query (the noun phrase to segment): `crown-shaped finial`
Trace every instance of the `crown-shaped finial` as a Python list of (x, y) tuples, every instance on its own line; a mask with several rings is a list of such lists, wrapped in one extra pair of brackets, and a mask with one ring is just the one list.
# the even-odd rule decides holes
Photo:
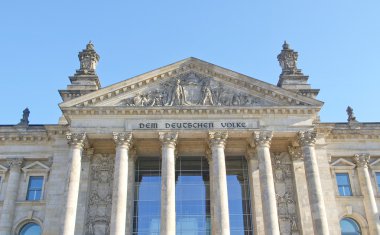
[(98, 54), (96, 52), (93, 45), (92, 41), (88, 41), (90, 42), (86, 45), (86, 49), (85, 49), (80, 52), (79, 51), (78, 57), (80, 61), (80, 69), (78, 70), (77, 71), (76, 75), (95, 75), (96, 73), (96, 67), (98, 62), (100, 58)]
[(289, 44), (285, 41), (287, 40), (285, 40), (282, 47), (284, 47), (282, 48), (286, 50), (289, 49)]
[(280, 65), (282, 69), (282, 74), (286, 74), (289, 75), (293, 74), (297, 74), (298, 71), (297, 66), (298, 53), (293, 50), (289, 48), (289, 45), (285, 40), (282, 47), (283, 48), (281, 52), (277, 57)]

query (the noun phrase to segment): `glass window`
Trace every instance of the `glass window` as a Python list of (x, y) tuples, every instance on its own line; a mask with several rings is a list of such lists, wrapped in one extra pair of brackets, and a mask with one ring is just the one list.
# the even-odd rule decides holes
[(343, 235), (361, 235), (361, 231), (360, 227), (356, 221), (350, 218), (345, 218), (340, 221), (341, 233)]
[(40, 235), (41, 233), (41, 228), (38, 224), (34, 223), (29, 223), (25, 225), (24, 225), (20, 231), (19, 235)]
[(209, 179), (209, 166), (205, 157), (180, 157), (176, 162), (176, 235), (210, 235), (210, 202)]
[(376, 172), (376, 179), (378, 190), (379, 193), (380, 191), (380, 172)]
[(133, 235), (159, 235), (160, 231), (160, 210), (161, 188), (161, 162), (159, 157), (149, 158), (142, 157), (137, 160), (136, 164), (135, 177), (135, 205), (134, 216)]
[(349, 175), (346, 173), (337, 173), (336, 176), (337, 184), (340, 197), (341, 196), (352, 196), (352, 193), (350, 184)]
[(242, 157), (235, 158), (227, 157), (226, 160), (227, 182), (228, 192), (229, 209), (230, 217), (230, 228), (231, 234), (238, 235), (253, 235), (253, 227), (251, 217), (251, 213), (250, 196), (248, 178), (248, 171), (246, 161), (246, 159)]
[(30, 201), (34, 201), (41, 200), (42, 193), (43, 181), (44, 177), (42, 176), (31, 176), (30, 175), (29, 180), (27, 195), (26, 200)]

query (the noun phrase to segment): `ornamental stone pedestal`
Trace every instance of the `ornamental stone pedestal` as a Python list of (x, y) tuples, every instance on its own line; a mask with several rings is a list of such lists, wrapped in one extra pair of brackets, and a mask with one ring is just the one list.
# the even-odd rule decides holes
[(23, 159), (9, 159), (8, 161), (9, 171), (9, 175), (7, 187), (4, 200), (3, 205), (1, 212), (0, 223), (0, 235), (10, 235), (11, 233), (14, 218), (16, 202), (18, 192), (20, 176), (20, 171)]
[(357, 167), (359, 180), (362, 193), (363, 193), (365, 210), (369, 226), (370, 234), (372, 235), (376, 235), (380, 234), (379, 214), (373, 189), (369, 172), (368, 167), (370, 156), (369, 154), (357, 154), (353, 157)]
[(225, 156), (224, 152), (226, 141), (228, 136), (227, 132), (209, 132), (209, 146), (211, 150), (211, 157), (212, 159), (210, 167), (210, 172), (212, 172), (212, 188), (213, 192), (211, 192), (213, 203), (212, 201), (213, 209), (213, 221), (214, 223), (213, 234), (224, 235), (229, 235), (230, 233), (229, 212), (228, 203), (227, 180), (226, 173)]
[(316, 131), (302, 131), (298, 133), (298, 139), (300, 144), (304, 159), (304, 163), (308, 188), (309, 199), (310, 203), (312, 217), (313, 221), (314, 233), (320, 235), (328, 235), (329, 231), (325, 206), (318, 166), (316, 152), (315, 154)]
[(113, 138), (116, 144), (116, 151), (114, 173), (113, 187), (112, 202), (112, 207), (110, 229), (110, 235), (124, 235), (126, 227), (127, 202), (128, 180), (128, 152), (131, 145), (132, 139), (132, 135), (131, 131), (126, 133), (113, 133)]
[(174, 132), (159, 132), (159, 138), (162, 144), (162, 166), (161, 173), (162, 177), (161, 190), (161, 214), (160, 235), (176, 235), (176, 221), (175, 198), (175, 149), (178, 137), (178, 133)]
[(270, 152), (269, 150), (271, 142), (272, 136), (273, 135), (271, 131), (258, 131), (253, 133), (253, 141), (255, 145), (259, 164), (260, 180), (261, 189), (262, 197), (261, 195), (263, 212), (264, 222), (264, 229), (266, 235), (278, 235), (280, 234), (278, 218), (277, 206), (275, 189), (273, 175)]
[(71, 159), (70, 171), (69, 176), (69, 182), (66, 201), (65, 204), (65, 210), (63, 230), (63, 235), (70, 235), (74, 234), (78, 199), (80, 178), (81, 166), (81, 160), (84, 141), (86, 137), (86, 133), (67, 133), (66, 137), (70, 146), (70, 154), (69, 159)]

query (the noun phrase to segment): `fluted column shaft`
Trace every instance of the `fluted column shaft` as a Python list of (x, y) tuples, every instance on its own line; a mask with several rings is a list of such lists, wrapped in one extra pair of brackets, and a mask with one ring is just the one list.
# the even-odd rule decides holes
[(370, 154), (357, 154), (354, 156), (354, 160), (357, 166), (359, 180), (361, 188), (364, 198), (365, 211), (366, 213), (369, 226), (370, 234), (372, 235), (376, 235), (380, 234), (379, 215), (375, 197), (372, 185), (371, 179), (368, 168), (368, 163), (370, 158)]
[(128, 176), (128, 152), (131, 145), (132, 139), (132, 133), (128, 132), (126, 133), (113, 133), (113, 137), (116, 144), (116, 151), (114, 173), (112, 203), (110, 230), (110, 235), (125, 235), (126, 224), (127, 202)]
[(225, 156), (224, 152), (226, 141), (228, 136), (227, 132), (209, 132), (209, 145), (211, 150), (212, 164), (210, 167), (213, 175), (212, 181), (213, 198), (211, 198), (214, 210), (214, 224), (213, 233), (220, 235), (229, 235), (230, 233), (229, 213), (228, 202), (227, 180), (226, 173)]
[(162, 166), (161, 173), (162, 177), (161, 186), (161, 212), (160, 235), (176, 235), (176, 220), (175, 197), (175, 148), (178, 136), (178, 133), (166, 132), (160, 132), (159, 137), (162, 144)]
[(136, 151), (133, 147), (130, 151), (129, 155), (128, 172), (128, 179), (127, 206), (127, 213), (126, 230), (126, 234), (132, 234), (133, 232), (133, 228), (134, 210), (135, 190), (135, 165), (137, 157)]
[(8, 161), (9, 169), (9, 174), (6, 192), (1, 212), (0, 223), (0, 235), (10, 235), (11, 233), (14, 218), (16, 202), (18, 192), (20, 176), (20, 172), (22, 161), (22, 159), (11, 159)]
[(316, 132), (312, 131), (307, 131), (303, 132), (299, 132), (298, 137), (301, 147), (302, 152), (304, 157), (304, 161), (306, 177), (312, 217), (313, 221), (313, 225), (315, 234), (328, 235), (329, 231), (326, 211), (325, 207), (323, 194), (317, 161), (317, 157), (315, 152)]
[(262, 197), (262, 201), (265, 235), (278, 235), (280, 234), (278, 218), (277, 206), (275, 188), (274, 183), (272, 166), (270, 152), (269, 150), (271, 142), (272, 136), (272, 132), (266, 131), (259, 132), (254, 132), (253, 137), (254, 142), (256, 147), (256, 152), (258, 159), (259, 164), (260, 180)]
[(84, 141), (86, 137), (85, 133), (68, 133), (67, 136), (68, 142), (70, 146), (70, 154), (69, 158), (71, 159), (70, 171), (69, 176), (69, 182), (66, 200), (65, 206), (65, 210), (63, 231), (63, 235), (71, 235), (75, 233), (75, 226), (77, 207), (78, 198), (79, 192), (80, 176), (81, 168), (81, 160)]
[(300, 223), (301, 227), (300, 230), (305, 234), (314, 234), (313, 225), (310, 207), (306, 178), (304, 163), (304, 158), (300, 147), (289, 146), (288, 149), (292, 162), (293, 171), (294, 175), (295, 187), (295, 191), (297, 198), (297, 202), (298, 210), (303, 212), (299, 214)]
[(215, 230), (215, 225), (214, 206), (214, 202), (213, 197), (214, 199), (214, 193), (213, 186), (214, 178), (212, 164), (212, 154), (210, 149), (207, 149), (206, 153), (206, 157), (208, 161), (209, 167), (209, 185), (210, 203), (210, 210), (211, 222), (210, 220), (211, 228), (211, 234), (213, 235), (217, 235)]
[(264, 233), (264, 227), (263, 214), (262, 205), (260, 179), (259, 171), (258, 167), (258, 163), (255, 149), (250, 146), (247, 150), (246, 155), (248, 170), (249, 185), (250, 193), (251, 209), (252, 217), (251, 217), (254, 228), (255, 234), (260, 234)]

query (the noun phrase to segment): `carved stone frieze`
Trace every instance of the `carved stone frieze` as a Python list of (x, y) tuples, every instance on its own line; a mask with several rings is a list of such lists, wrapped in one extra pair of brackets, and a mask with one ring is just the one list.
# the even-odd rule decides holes
[(370, 155), (365, 153), (361, 153), (363, 154), (355, 154), (354, 157), (354, 161), (357, 166), (357, 167), (361, 167), (368, 168), (369, 161), (370, 159)]
[(191, 72), (189, 72), (162, 82), (155, 87), (147, 88), (119, 102), (120, 105), (129, 106), (141, 106), (145, 107), (152, 106), (211, 106), (254, 106), (267, 104), (265, 100), (260, 99), (245, 92), (230, 88), (226, 86), (222, 83), (217, 81), (213, 78)]
[(300, 234), (298, 223), (299, 223), (295, 196), (293, 192), (294, 192), (294, 177), (292, 171), (291, 161), (290, 157), (288, 153), (281, 153), (277, 154), (273, 154), (272, 157), (273, 173), (275, 181), (275, 189), (276, 193), (277, 207), (279, 219), (280, 230), (281, 234)]
[(112, 187), (113, 183), (114, 161), (114, 156), (107, 154), (96, 154), (91, 158), (90, 170), (91, 168), (90, 177), (90, 187), (87, 213), (86, 228), (86, 235), (98, 235), (109, 234), (109, 227), (111, 215), (112, 203)]

